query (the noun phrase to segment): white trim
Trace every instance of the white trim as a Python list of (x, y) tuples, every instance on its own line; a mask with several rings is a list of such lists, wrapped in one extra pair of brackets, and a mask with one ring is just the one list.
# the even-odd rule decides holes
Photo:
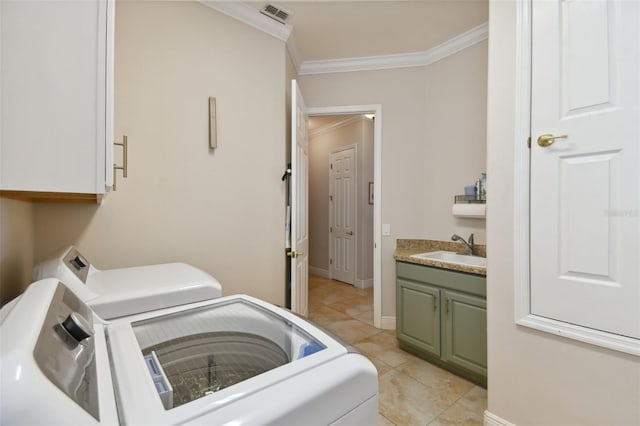
[(426, 51), (398, 54), (324, 60), (304, 61), (299, 68), (299, 75), (307, 75), (332, 73), (377, 70), (412, 67), (427, 66), (487, 39), (488, 35), (488, 23), (486, 22)]
[(342, 120), (341, 120), (313, 130), (309, 132), (309, 137), (315, 137), (322, 134), (332, 131), (336, 130), (359, 121), (363, 121), (365, 118), (360, 115), (354, 115)]
[(484, 23), (452, 38), (439, 45), (425, 51), (396, 54), (338, 59), (303, 61), (293, 33), (294, 27), (290, 24), (282, 24), (264, 15), (257, 9), (243, 2), (207, 0), (197, 0), (202, 4), (265, 33), (285, 42), (295, 67), (299, 75), (305, 75), (387, 69), (427, 66), (487, 39), (488, 35), (488, 22)]
[(288, 40), (293, 28), (290, 24), (282, 24), (264, 15), (257, 9), (242, 2), (222, 1), (199, 0), (202, 4), (263, 32), (285, 42)]
[(323, 278), (330, 279), (330, 275), (328, 270), (318, 267), (313, 266), (309, 266), (309, 273)]
[(387, 330), (395, 330), (396, 328), (396, 317), (394, 316), (383, 316), (381, 319), (381, 327), (378, 327)]
[(373, 279), (366, 279), (364, 280), (360, 279), (356, 279), (355, 282), (354, 286), (361, 289), (369, 288), (373, 287)]
[[(382, 291), (382, 271), (381, 251), (382, 245), (381, 228), (382, 196), (381, 198), (382, 178), (382, 104), (373, 104), (371, 105), (341, 106), (325, 107), (311, 107), (307, 108), (309, 115), (324, 115), (357, 114), (374, 113), (376, 117), (374, 121), (374, 228), (374, 282), (373, 286), (374, 290), (374, 326), (377, 328), (388, 328), (383, 326), (381, 297)], [(391, 329), (395, 327), (387, 327)]]
[(286, 42), (286, 46), (288, 50), (290, 56), (297, 72), (299, 71), (302, 65), (302, 56), (298, 47), (294, 34), (292, 33), (289, 37)]
[(531, 0), (518, 1), (518, 19), (516, 33), (518, 42), (516, 56), (516, 92), (515, 105), (516, 111), (515, 136), (516, 144), (515, 148), (514, 221), (514, 262), (515, 322), (519, 325), (587, 343), (634, 355), (640, 356), (640, 340), (604, 332), (551, 319), (532, 314), (530, 307), (530, 200), (530, 150), (525, 143), (530, 134), (530, 98), (531, 76)]
[(516, 141), (514, 152), (514, 229), (514, 239), (515, 319), (516, 323), (530, 313), (530, 257), (529, 224), (530, 209), (529, 202), (530, 148), (525, 144), (530, 135), (531, 39), (531, 13), (529, 0), (523, 0), (518, 6), (516, 35), (517, 39), (516, 58), (516, 69), (515, 130), (514, 137)]
[[(617, 335), (563, 322), (528, 313), (515, 321), (518, 325), (525, 326), (545, 332), (599, 346), (637, 356), (640, 356), (640, 342), (636, 339)], [(516, 283), (516, 286), (521, 286), (521, 283)]]
[(484, 425), (487, 426), (514, 426), (516, 425), (492, 413), (485, 409), (484, 414)]

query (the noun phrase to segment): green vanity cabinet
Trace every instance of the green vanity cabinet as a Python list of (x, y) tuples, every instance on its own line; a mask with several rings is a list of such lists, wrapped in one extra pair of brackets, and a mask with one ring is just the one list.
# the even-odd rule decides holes
[(397, 297), (404, 309), (398, 312), (396, 324), (398, 336), (420, 349), (438, 355), (440, 354), (440, 311), (439, 306), (440, 292), (438, 288), (401, 279), (397, 279)]
[(487, 346), (486, 299), (453, 291), (443, 290), (445, 309), (445, 318), (442, 337), (442, 349), (441, 356), (444, 361), (486, 377), (487, 373)]
[(484, 276), (470, 274), (403, 262), (396, 262), (397, 337), (402, 348), (486, 387), (487, 367), (486, 294), (486, 280)]

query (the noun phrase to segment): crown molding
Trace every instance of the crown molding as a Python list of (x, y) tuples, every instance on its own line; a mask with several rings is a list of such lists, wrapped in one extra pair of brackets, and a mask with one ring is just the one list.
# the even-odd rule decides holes
[(488, 35), (488, 23), (486, 22), (435, 47), (425, 51), (397, 54), (350, 58), (310, 61), (303, 61), (293, 33), (293, 27), (289, 24), (282, 24), (262, 14), (256, 9), (243, 2), (206, 0), (199, 0), (200, 3), (209, 7), (285, 42), (289, 53), (299, 75), (307, 75), (346, 72), (365, 71), (426, 66), (436, 62), (487, 39)]
[(290, 56), (292, 60), (296, 70), (298, 73), (302, 65), (303, 61), (301, 60), (302, 56), (296, 42), (295, 35), (295, 29), (286, 42), (286, 46)]
[(199, 2), (222, 13), (285, 42), (289, 39), (293, 28), (290, 24), (283, 24), (262, 14), (256, 9), (242, 2), (205, 0), (199, 0)]
[(426, 51), (401, 54), (385, 55), (365, 57), (302, 62), (299, 68), (299, 75), (307, 75), (346, 72), (378, 70), (425, 66), (432, 64), (471, 46), (488, 39), (488, 23), (486, 22), (476, 27)]
[(309, 132), (309, 137), (315, 137), (328, 132), (336, 130), (343, 127), (347, 126), (356, 122), (364, 121), (366, 119), (361, 115), (354, 115), (344, 119), (313, 130)]

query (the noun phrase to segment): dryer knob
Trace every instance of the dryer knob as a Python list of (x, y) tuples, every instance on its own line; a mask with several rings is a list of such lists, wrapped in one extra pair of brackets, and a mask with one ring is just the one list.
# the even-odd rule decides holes
[(83, 316), (76, 312), (72, 312), (62, 323), (63, 328), (76, 340), (79, 342), (95, 334), (91, 325)]

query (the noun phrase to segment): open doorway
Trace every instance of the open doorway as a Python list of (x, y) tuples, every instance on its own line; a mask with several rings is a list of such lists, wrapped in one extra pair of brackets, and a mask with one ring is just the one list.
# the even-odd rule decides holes
[[(333, 281), (327, 288), (333, 289), (330, 298), (341, 299), (339, 282), (348, 284), (359, 289), (366, 289), (373, 297), (374, 289), (374, 190), (375, 114), (357, 114), (310, 115), (309, 120), (309, 270), (312, 284), (313, 277)], [(374, 301), (372, 296), (367, 309), (370, 313), (371, 325), (375, 324)], [(314, 303), (312, 290), (309, 303)], [(342, 289), (347, 295), (348, 290)]]
[(309, 218), (310, 254), (309, 267), (312, 274), (345, 282), (360, 288), (373, 287), (373, 200), (369, 197), (373, 184), (373, 140), (374, 124), (373, 117), (362, 114), (348, 115), (310, 116), (309, 121)]

